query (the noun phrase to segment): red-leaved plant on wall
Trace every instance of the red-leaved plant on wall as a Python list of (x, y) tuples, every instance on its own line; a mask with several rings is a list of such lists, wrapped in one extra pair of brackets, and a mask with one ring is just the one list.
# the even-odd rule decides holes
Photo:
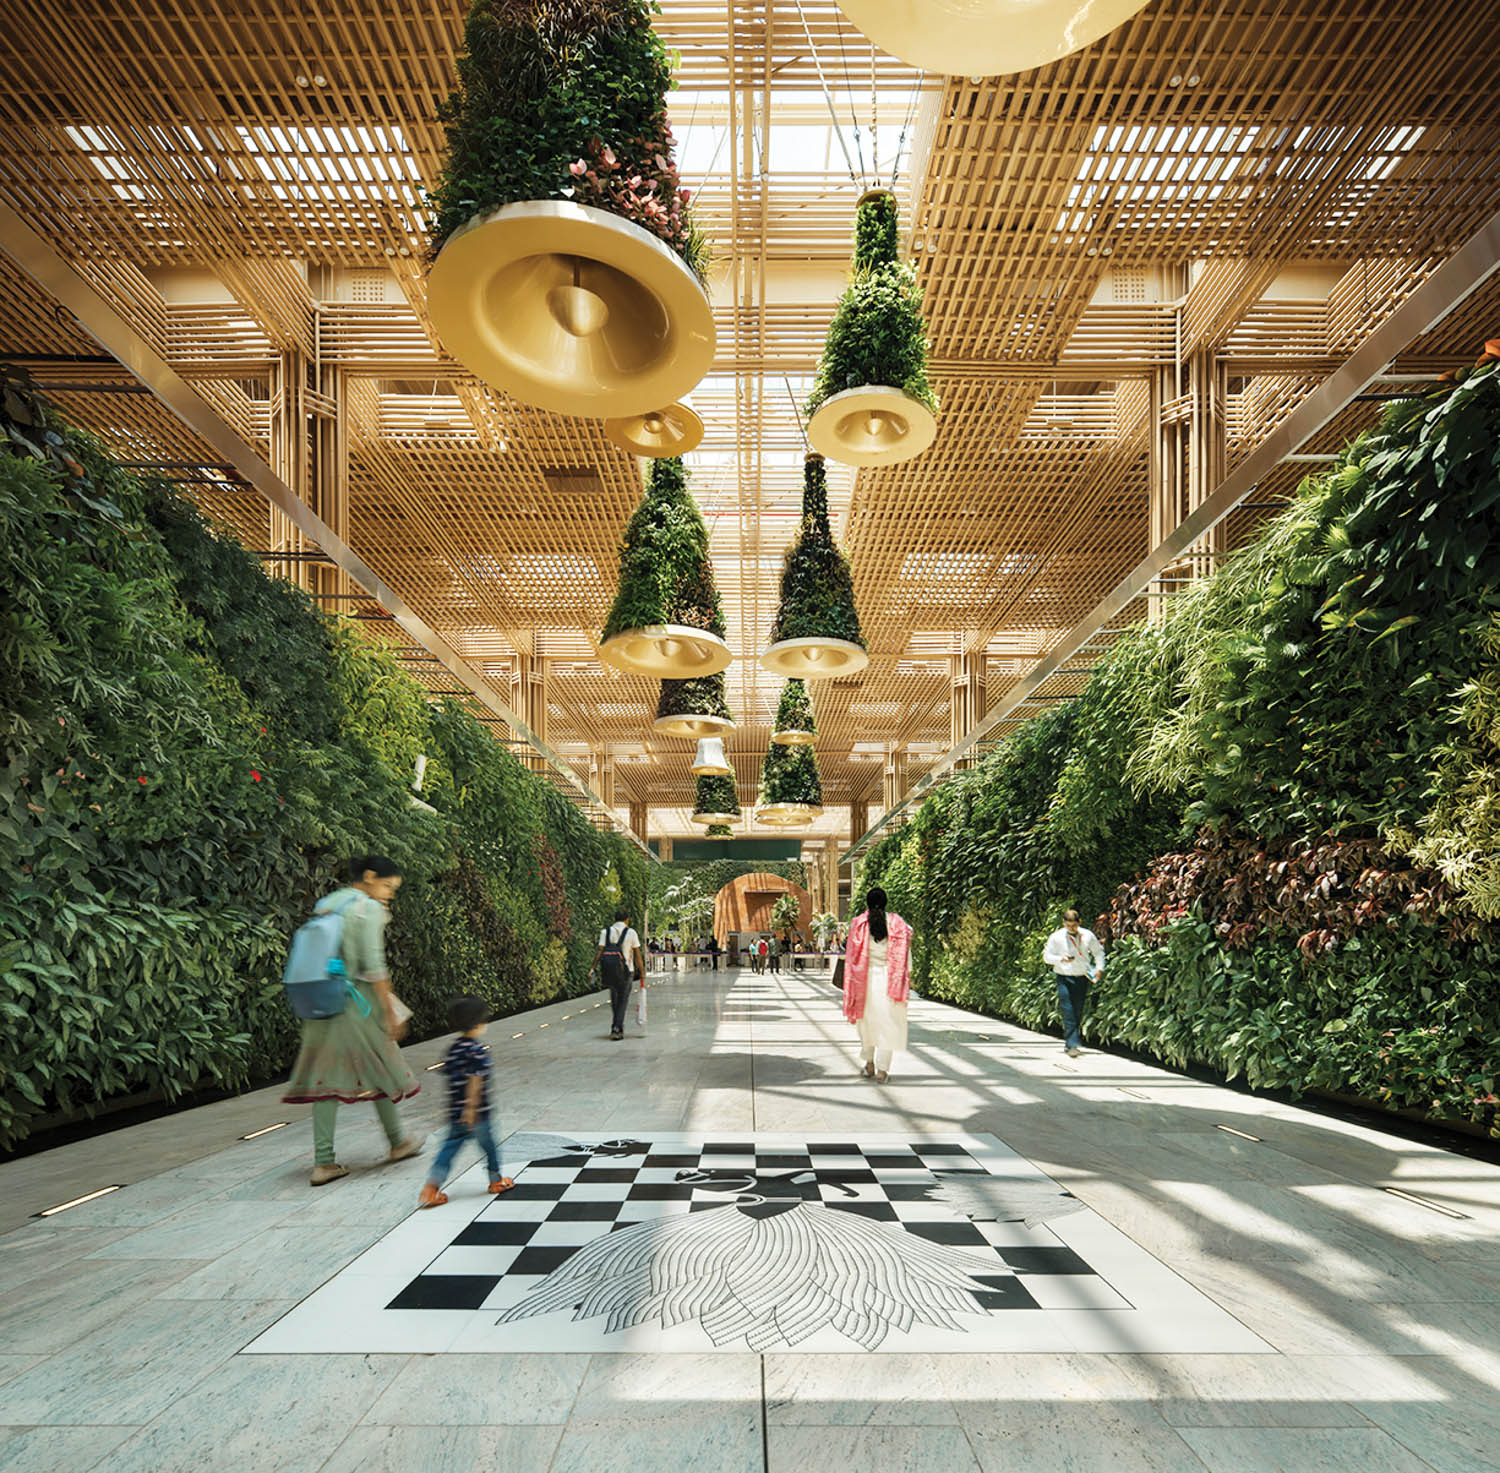
[(1263, 840), (1231, 837), (1204, 830), (1192, 851), (1161, 855), (1140, 878), (1121, 887), (1097, 925), (1106, 942), (1134, 935), (1155, 946), (1164, 927), (1195, 912), (1230, 950), (1248, 949), (1259, 939), (1293, 937), (1308, 958), (1333, 950), (1365, 929), (1394, 926), (1404, 915), (1428, 923), (1450, 940), (1477, 939), (1491, 928), (1464, 907), (1456, 893), (1436, 871), (1417, 867), (1373, 839)]

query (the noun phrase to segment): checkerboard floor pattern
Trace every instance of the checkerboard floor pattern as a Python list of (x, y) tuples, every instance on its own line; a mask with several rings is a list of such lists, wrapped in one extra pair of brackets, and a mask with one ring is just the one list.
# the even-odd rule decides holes
[[(760, 1147), (753, 1141), (708, 1141), (699, 1150), (651, 1151), (615, 1158), (561, 1155), (532, 1162), (517, 1179), (517, 1187), (488, 1206), (386, 1306), (392, 1310), (504, 1308), (516, 1303), (600, 1233), (671, 1216), (730, 1207), (755, 1184), (777, 1178), (805, 1178), (777, 1182), (778, 1193), (900, 1227), (928, 1241), (996, 1257), (994, 1276), (975, 1297), (977, 1308), (1039, 1308), (1019, 1275), (1095, 1276), (1092, 1268), (1044, 1227), (1030, 1229), (1014, 1222), (971, 1222), (933, 1198), (940, 1181), (949, 1174), (985, 1172), (961, 1144), (919, 1141), (885, 1146), (869, 1153), (856, 1142), (819, 1142), (798, 1150)], [(745, 1193), (685, 1180), (685, 1171), (745, 1175)]]
[(1123, 1350), (1265, 1352), (1268, 1346), (993, 1136), (664, 1136), (606, 1138), (596, 1133), (513, 1136), (501, 1149), (515, 1188), (492, 1199), (479, 1164), (448, 1185), (449, 1205), (409, 1217), (248, 1347), (248, 1353), (789, 1350), (806, 1353)]

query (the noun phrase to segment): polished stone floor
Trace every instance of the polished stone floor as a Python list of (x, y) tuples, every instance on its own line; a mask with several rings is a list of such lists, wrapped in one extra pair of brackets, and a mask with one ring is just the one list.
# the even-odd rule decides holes
[[(649, 1029), (612, 1044), (596, 995), (491, 1026), (499, 1118), (523, 1196), (488, 1200), (471, 1159), (461, 1157), (448, 1208), (413, 1213), (425, 1159), (388, 1166), (371, 1110), (346, 1108), (338, 1140), (350, 1177), (310, 1191), (307, 1113), (264, 1091), (0, 1165), (0, 1471), (327, 1470), (780, 1473), (817, 1465), (935, 1473), (1121, 1470), (1492, 1473), (1500, 1464), (1500, 1168), (1095, 1052), (1069, 1061), (1055, 1041), (929, 1002), (912, 1003), (911, 1048), (883, 1087), (856, 1077), (853, 1042), (824, 977), (691, 973), (654, 979)], [(415, 1128), (436, 1128), (441, 1092), (427, 1088), (409, 1111)], [(33, 1213), (114, 1183), (124, 1188), (47, 1219)], [(437, 1041), (407, 1051), (417, 1069), (441, 1056)], [(843, 1276), (812, 1286), (810, 1266), (831, 1261)], [(737, 1303), (711, 1288), (728, 1273)]]

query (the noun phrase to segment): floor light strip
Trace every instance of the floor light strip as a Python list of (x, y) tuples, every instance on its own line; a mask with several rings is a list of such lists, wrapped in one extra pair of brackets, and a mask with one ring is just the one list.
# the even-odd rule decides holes
[(423, 1072), (432, 1072), (443, 1068), (446, 1060), (440, 1060), (428, 1066)]
[(1261, 1143), (1262, 1138), (1253, 1135), (1223, 1124), (1216, 1124), (1215, 1128), (1226, 1133), (1257, 1143)]
[(1391, 1187), (1381, 1189), (1389, 1194), (1455, 1219), (1469, 1220), (1466, 1214), (1397, 1188)]
[(512, 1038), (515, 1039), (520, 1038), (524, 1036), (524, 1031), (518, 1032), (512, 1035)]
[(1126, 1087), (1117, 1087), (1121, 1092), (1139, 1099), (1149, 1101), (1150, 1097), (1142, 1092)]
[(41, 1211), (33, 1215), (39, 1218), (47, 1218), (88, 1202), (99, 1198), (121, 1189), (126, 1184), (113, 1184)]
[(286, 1127), (291, 1123), (287, 1121), (280, 1121), (242, 1136), (240, 1140), (252, 1140)]

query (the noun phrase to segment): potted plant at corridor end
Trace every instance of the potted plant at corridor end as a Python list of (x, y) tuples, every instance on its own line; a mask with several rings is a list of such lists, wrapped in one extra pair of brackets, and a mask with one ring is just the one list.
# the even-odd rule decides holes
[(678, 679), (700, 678), (725, 670), (731, 658), (721, 604), (709, 560), (707, 527), (688, 489), (686, 472), (680, 458), (651, 461), (644, 496), (627, 526), (621, 551), (619, 588), (601, 636), (600, 658), (616, 668), (644, 675)]
[(681, 680), (663, 680), (653, 730), (664, 735), (696, 739), (721, 735), (735, 726), (726, 701), (724, 673), (720, 671), (711, 675)]
[(771, 825), (785, 827), (801, 827), (822, 814), (822, 790), (814, 749), (809, 746), (789, 746), (772, 743), (767, 751), (762, 770), (760, 805), (756, 811), (756, 820)]
[(856, 206), (855, 251), (850, 281), (838, 305), (828, 333), (811, 396), (807, 402), (809, 440), (815, 448), (830, 457), (857, 466), (891, 465), (912, 458), (927, 448), (935, 437), (937, 401), (928, 380), (926, 332), (921, 310), (921, 294), (912, 268), (898, 261), (898, 207), (890, 190), (878, 189), (865, 193)]
[(773, 727), (772, 742), (784, 745), (811, 745), (816, 739), (816, 721), (804, 681), (798, 677), (787, 680), (780, 697)]
[[(854, 597), (853, 579), (848, 559), (833, 538), (828, 515), (826, 469), (822, 455), (809, 454), (804, 463), (803, 513), (799, 532), (787, 556), (783, 569), (777, 614), (771, 630), (771, 644), (761, 656), (761, 664), (770, 671), (800, 681), (807, 678), (828, 678), (856, 673), (869, 663)], [(778, 713), (777, 732), (783, 730)], [(790, 699), (784, 691), (783, 704)]]
[(733, 778), (718, 773), (697, 776), (695, 791), (695, 806), (691, 818), (692, 823), (712, 826), (731, 824), (740, 818), (741, 811)]
[(708, 254), (677, 173), (664, 99), (672, 84), (668, 54), (653, 29), (651, 0), (472, 0), (455, 90), (444, 108), (448, 160), (430, 200), (434, 215), (428, 309), (443, 345), (479, 378), (525, 403), (558, 412), (598, 418), (646, 413), (686, 396), (710, 366), (716, 338), (702, 278)]

